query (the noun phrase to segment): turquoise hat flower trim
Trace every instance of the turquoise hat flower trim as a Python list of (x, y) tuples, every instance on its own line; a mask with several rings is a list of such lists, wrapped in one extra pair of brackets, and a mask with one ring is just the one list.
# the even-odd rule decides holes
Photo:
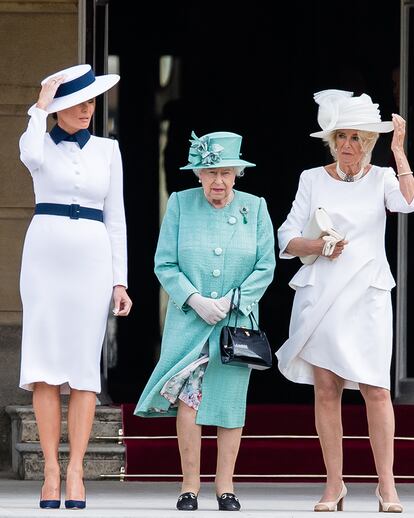
[(191, 136), (192, 137), (189, 155), (189, 161), (193, 166), (206, 165), (210, 166), (220, 162), (221, 153), (225, 148), (219, 144), (211, 143), (209, 137), (205, 136), (200, 138), (197, 137), (194, 131), (192, 131)]

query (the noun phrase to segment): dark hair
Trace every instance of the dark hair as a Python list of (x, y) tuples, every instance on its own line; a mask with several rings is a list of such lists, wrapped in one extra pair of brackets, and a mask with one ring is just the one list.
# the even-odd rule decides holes
[(53, 113), (52, 114), (52, 118), (55, 120), (57, 120), (57, 113), (55, 112)]

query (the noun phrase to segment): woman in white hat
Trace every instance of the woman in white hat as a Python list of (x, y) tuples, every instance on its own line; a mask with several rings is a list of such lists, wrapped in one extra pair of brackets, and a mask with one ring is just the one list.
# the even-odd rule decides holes
[[(56, 508), (60, 506), (60, 471), (58, 459), (61, 425), (61, 393), (69, 394), (68, 425), (70, 453), (66, 476), (65, 508), (85, 508), (86, 502), (83, 475), (83, 461), (94, 417), (96, 394), (100, 392), (100, 358), (110, 304), (112, 298), (116, 316), (127, 316), (132, 303), (126, 291), (127, 276), (126, 234), (123, 195), (122, 163), (117, 140), (92, 136), (88, 129), (95, 107), (95, 97), (118, 83), (119, 76), (114, 74), (95, 77), (89, 65), (78, 65), (61, 71), (43, 80), (37, 103), (30, 108), (28, 126), (20, 141), (20, 157), (32, 175), (36, 203), (35, 212), (25, 237), (20, 282), (23, 307), (23, 328), (20, 387), (33, 392), (33, 402), (45, 464), (43, 485), (40, 498), (40, 508)], [(56, 112), (57, 124), (47, 133), (47, 116)]]
[[(392, 312), (390, 291), (395, 285), (386, 256), (384, 241), (386, 210), (407, 213), (414, 211), (414, 180), (404, 151), (405, 121), (398, 115), (393, 115), (392, 122), (381, 122), (378, 107), (366, 93), (354, 98), (351, 91), (327, 90), (315, 94), (315, 100), (319, 105), (318, 121), (322, 129), (310, 136), (324, 139), (335, 161), (327, 165), (303, 171), (300, 177), (299, 187), (289, 215), (278, 231), (280, 258), (301, 257), (304, 264), (289, 283), (295, 292), (288, 339), (277, 352), (279, 370), (291, 381), (314, 385), (316, 426), (327, 472), (327, 482), (324, 494), (314, 511), (340, 510), (347, 490), (342, 480), (342, 443), (341, 398), (344, 388), (360, 390), (366, 404), (371, 445), (379, 481), (376, 492), (381, 512), (402, 512), (394, 483), (393, 464), (394, 415), (390, 393), (390, 365), (392, 353)], [(391, 147), (394, 155), (398, 173), (389, 167), (380, 167), (370, 164), (371, 153), (380, 133), (394, 131)], [(309, 221), (319, 226), (324, 237), (308, 238)], [(321, 207), (324, 211), (331, 223), (325, 226), (319, 217)]]
[(258, 303), (272, 280), (275, 266), (273, 226), (264, 199), (235, 189), (236, 177), (242, 175), (245, 167), (253, 167), (253, 163), (240, 159), (241, 136), (231, 132), (213, 132), (198, 138), (193, 132), (189, 153), (188, 164), (180, 169), (193, 171), (199, 179), (200, 187), (171, 193), (163, 220), (155, 257), (155, 272), (162, 286), (169, 295), (169, 300), (163, 334), (160, 358), (137, 404), (135, 414), (144, 417), (177, 416), (177, 432), (183, 476), (181, 492), (176, 505), (179, 510), (195, 510), (198, 506), (197, 496), (200, 488), (201, 425), (216, 426), (218, 449), (215, 486), (219, 510), (238, 511), (242, 505), (234, 493), (233, 476), (246, 410), (246, 398), (250, 374), (250, 368), (222, 365), (219, 344), (220, 334), (230, 310), (232, 291), (240, 286), (240, 309), (238, 317), (241, 326), (251, 326), (249, 315), (258, 316)]

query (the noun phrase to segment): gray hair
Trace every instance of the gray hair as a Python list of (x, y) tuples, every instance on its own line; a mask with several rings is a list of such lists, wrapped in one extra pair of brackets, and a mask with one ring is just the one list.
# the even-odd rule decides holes
[[(364, 167), (370, 163), (371, 158), (373, 149), (379, 137), (379, 133), (375, 132), (365, 131), (361, 130), (357, 130), (358, 137), (360, 138), (361, 146), (364, 153), (361, 163), (361, 167)], [(333, 158), (337, 161), (336, 139), (337, 135), (341, 130), (336, 130), (331, 132), (328, 136), (323, 138), (325, 145), (329, 146), (330, 152)]]
[[(235, 171), (236, 175), (236, 177), (240, 177), (244, 176), (244, 172), (245, 166), (235, 166), (233, 167), (228, 167), (228, 169), (231, 169)], [(193, 173), (199, 178), (199, 173), (204, 170), (213, 169), (213, 168), (201, 168), (197, 169), (193, 169)], [(222, 168), (224, 167), (219, 167), (216, 169)]]

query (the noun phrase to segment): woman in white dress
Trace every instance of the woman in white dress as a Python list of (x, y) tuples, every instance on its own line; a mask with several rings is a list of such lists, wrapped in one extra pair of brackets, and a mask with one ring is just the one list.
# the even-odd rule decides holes
[[(118, 82), (120, 76), (113, 74), (95, 77), (89, 65), (78, 65), (61, 71), (43, 80), (37, 103), (29, 109), (30, 118), (27, 129), (20, 139), (20, 157), (32, 175), (36, 203), (35, 212), (25, 238), (22, 261), (20, 285), (23, 308), (23, 327), (20, 388), (33, 391), (33, 402), (45, 464), (43, 485), (40, 498), (40, 508), (56, 508), (60, 507), (60, 469), (58, 459), (61, 425), (61, 393), (69, 393), (68, 428), (70, 455), (66, 476), (65, 508), (84, 508), (86, 504), (83, 476), (83, 459), (88, 443), (94, 416), (96, 395), (100, 390), (100, 357), (111, 299), (114, 305), (113, 312), (119, 316), (127, 316), (132, 303), (126, 291), (127, 276), (126, 234), (123, 195), (122, 163), (117, 140), (91, 136), (88, 129), (95, 107), (95, 98)], [(49, 113), (56, 113), (57, 124), (47, 133), (47, 118)]]
[[(307, 260), (289, 283), (295, 292), (288, 339), (276, 353), (280, 371), (291, 381), (315, 385), (315, 419), (327, 473), (327, 481), (324, 493), (314, 511), (329, 511), (341, 508), (346, 489), (342, 479), (342, 442), (341, 399), (343, 388), (360, 389), (366, 405), (371, 445), (379, 479), (376, 493), (381, 510), (388, 512), (402, 512), (394, 483), (393, 464), (394, 413), (390, 394), (390, 365), (392, 353), (392, 311), (390, 291), (395, 285), (385, 253), (384, 238), (387, 210), (406, 213), (414, 211), (414, 180), (404, 151), (405, 121), (398, 115), (393, 115), (392, 122), (381, 122), (378, 107), (366, 93), (354, 98), (351, 91), (327, 90), (315, 94), (315, 101), (319, 104), (318, 121), (323, 130), (310, 135), (324, 139), (335, 161), (331, 164), (303, 171), (300, 177), (298, 190), (289, 215), (278, 231), (280, 258), (317, 256), (314, 262)], [(380, 167), (370, 164), (371, 153), (380, 133), (394, 131), (391, 147), (395, 158), (398, 174), (390, 167)], [(320, 206), (327, 212), (338, 235), (315, 239), (303, 238), (303, 231)]]

